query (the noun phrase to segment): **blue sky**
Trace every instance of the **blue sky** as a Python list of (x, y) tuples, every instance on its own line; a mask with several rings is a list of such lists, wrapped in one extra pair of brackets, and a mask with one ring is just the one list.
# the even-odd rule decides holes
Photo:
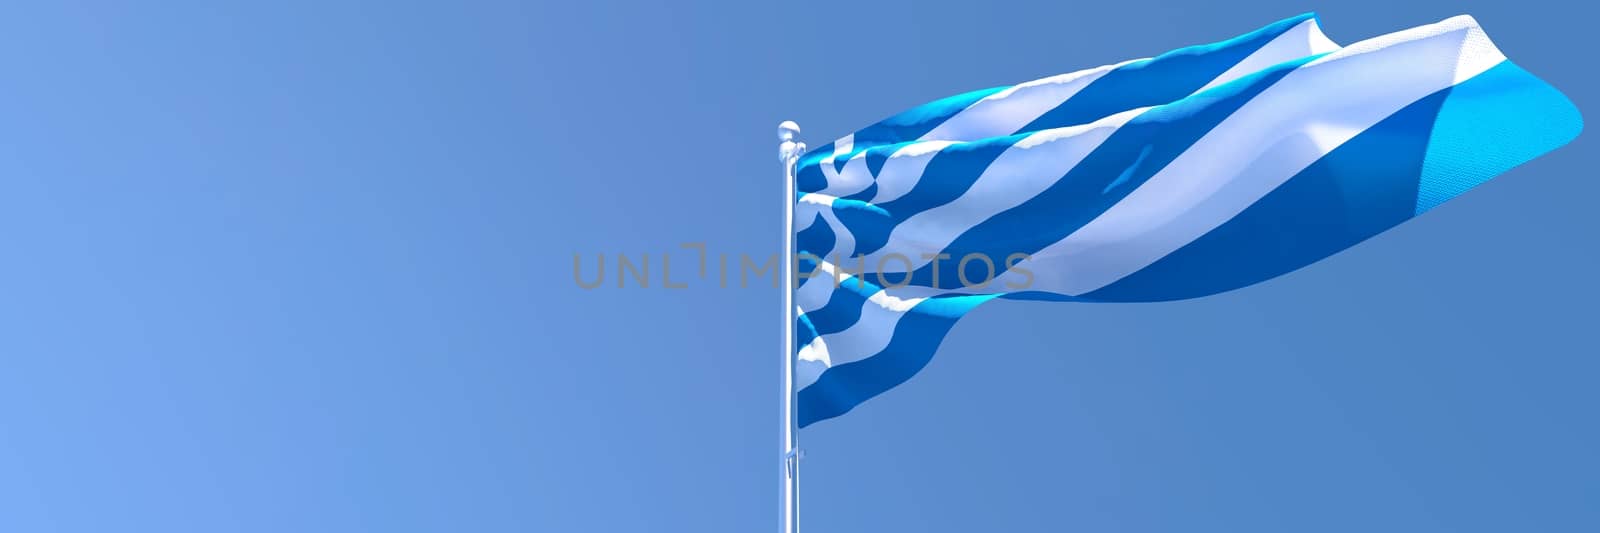
[[(581, 289), (572, 282), (573, 253), (692, 258), (678, 243), (704, 241), (712, 254), (768, 254), (779, 248), (781, 184), (773, 129), (780, 120), (798, 120), (813, 146), (916, 103), (1228, 37), (1312, 9), (1341, 44), (1465, 13), (1474, 15), (1509, 58), (1563, 91), (1585, 112), (1600, 102), (1587, 45), (1595, 8), (1566, 2), (1016, 2), (1003, 5), (933, 2), (712, 3), (283, 2), (251, 6), (69, 2), (12, 6), (0, 25), (0, 384), (0, 531), (759, 531), (777, 526), (779, 292), (769, 288)], [(805, 430), (805, 529), (819, 531), (1593, 531), (1600, 527), (1600, 430), (1591, 422), (1600, 399), (1592, 304), (1600, 298), (1593, 135), (1587, 135), (1401, 227), (1301, 271), (1243, 291), (1173, 304), (1095, 306), (1009, 301), (983, 307), (957, 325), (926, 372), (848, 415)]]

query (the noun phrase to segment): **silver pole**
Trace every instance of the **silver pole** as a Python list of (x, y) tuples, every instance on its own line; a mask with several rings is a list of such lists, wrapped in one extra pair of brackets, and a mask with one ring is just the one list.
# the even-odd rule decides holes
[(783, 319), (783, 366), (782, 387), (783, 431), (782, 456), (783, 533), (799, 533), (799, 459), (798, 436), (795, 426), (794, 389), (794, 333), (796, 308), (793, 302), (794, 282), (794, 238), (795, 174), (797, 162), (807, 147), (796, 139), (800, 131), (799, 126), (790, 120), (779, 124), (780, 157), (785, 169), (784, 228), (784, 246), (781, 256)]

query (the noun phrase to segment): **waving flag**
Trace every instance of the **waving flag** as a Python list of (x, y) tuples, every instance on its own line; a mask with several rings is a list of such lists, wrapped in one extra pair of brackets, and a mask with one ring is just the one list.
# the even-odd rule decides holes
[(1166, 301), (1204, 296), (1262, 282), (1320, 260), (1412, 218), (1523, 162), (1570, 142), (1583, 127), (1578, 112), (1561, 93), (1507, 60), (1471, 17), (1462, 16), (1341, 47), (1324, 38), (1313, 16), (1305, 14), (1220, 43), (940, 100), (891, 117), (802, 156), (797, 171), (796, 241), (804, 282), (795, 293), (798, 426), (834, 417), (906, 380), (926, 365), (948, 329), (971, 308), (996, 298), (1094, 302)]

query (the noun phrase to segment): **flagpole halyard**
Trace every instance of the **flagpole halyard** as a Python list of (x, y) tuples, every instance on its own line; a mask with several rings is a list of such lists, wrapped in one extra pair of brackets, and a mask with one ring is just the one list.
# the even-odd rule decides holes
[(784, 247), (780, 257), (783, 314), (782, 379), (782, 420), (781, 473), (783, 501), (782, 505), (783, 533), (799, 533), (799, 459), (798, 437), (795, 425), (794, 390), (794, 333), (796, 308), (793, 301), (794, 285), (794, 237), (795, 173), (799, 157), (805, 150), (805, 145), (798, 141), (799, 126), (790, 120), (779, 124), (780, 158), (785, 170), (784, 227)]

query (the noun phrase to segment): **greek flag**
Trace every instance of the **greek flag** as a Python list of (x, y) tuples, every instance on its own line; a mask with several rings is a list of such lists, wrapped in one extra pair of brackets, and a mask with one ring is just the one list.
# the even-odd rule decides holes
[(1583, 128), (1579, 112), (1561, 93), (1507, 60), (1470, 16), (1460, 16), (1341, 47), (1324, 36), (1313, 14), (1287, 19), (1233, 39), (1015, 85), (971, 92), (914, 107), (801, 156), (796, 171), (797, 333), (795, 347), (798, 426), (838, 416), (910, 378), (927, 364), (947, 331), (972, 308), (996, 298), (1089, 302), (1149, 302), (1194, 298), (1252, 285), (1318, 261), (1410, 219), (1519, 164), (1566, 144)]

